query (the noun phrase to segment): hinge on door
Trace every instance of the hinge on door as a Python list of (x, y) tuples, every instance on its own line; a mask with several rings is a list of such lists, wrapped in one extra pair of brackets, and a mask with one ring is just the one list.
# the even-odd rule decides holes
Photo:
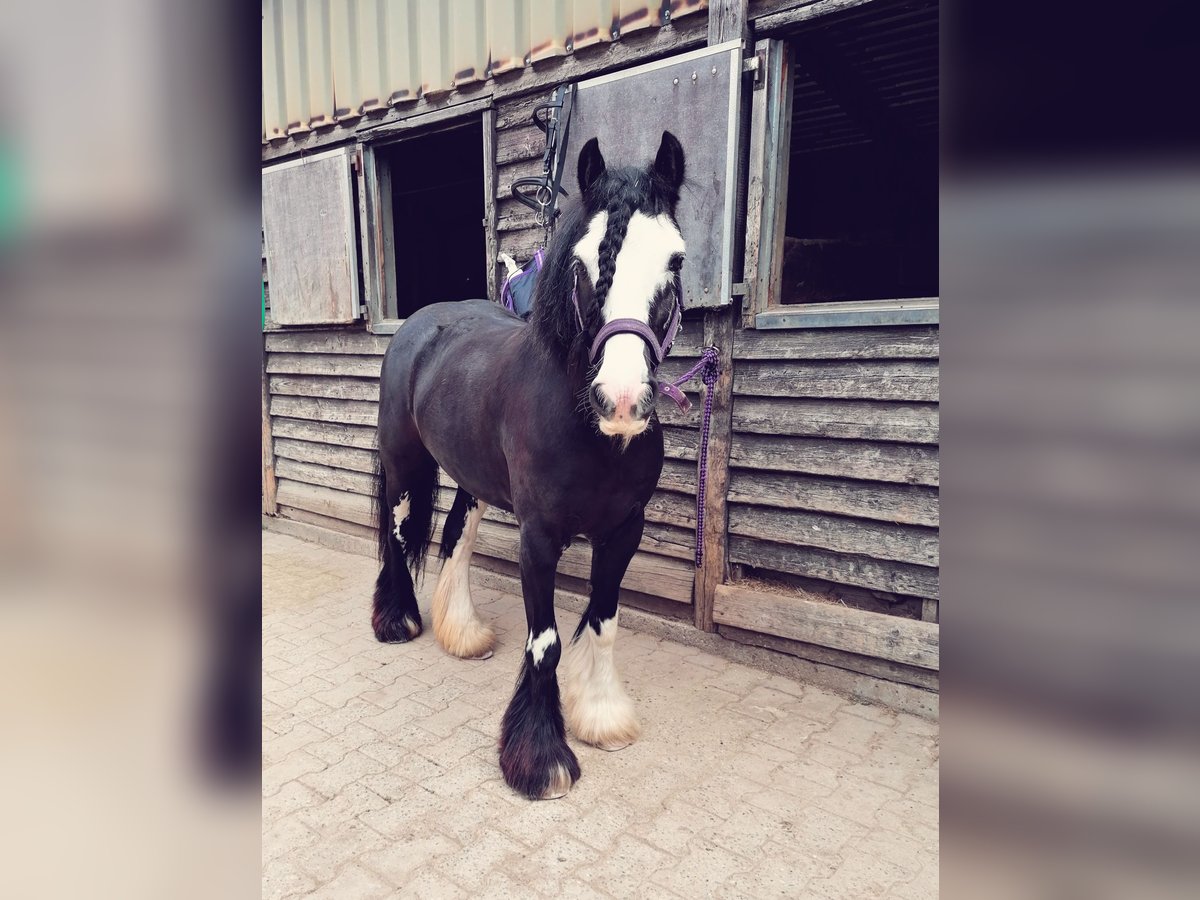
[(753, 80), (756, 85), (760, 83), (762, 79), (762, 70), (763, 62), (761, 53), (743, 60), (743, 65), (742, 69), (743, 73), (753, 73), (754, 77)]
[(361, 150), (356, 150), (354, 154), (351, 158), (351, 163), (352, 171), (356, 174), (360, 174), (362, 170), (362, 155)]

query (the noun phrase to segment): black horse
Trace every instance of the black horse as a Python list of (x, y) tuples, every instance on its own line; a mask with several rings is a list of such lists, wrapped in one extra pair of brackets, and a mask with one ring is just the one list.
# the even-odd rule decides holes
[(479, 523), (487, 504), (515, 513), (520, 525), (520, 572), (529, 633), (521, 673), (501, 727), (500, 764), (508, 785), (532, 799), (564, 796), (581, 772), (566, 739), (556, 671), (563, 650), (553, 608), (556, 565), (574, 536), (585, 535), (593, 546), (589, 604), (564, 655), (566, 719), (577, 738), (605, 749), (620, 749), (638, 738), (639, 722), (613, 668), (619, 586), (643, 533), (643, 510), (661, 476), (664, 441), (655, 416), (656, 368), (678, 326), (684, 244), (674, 215), (685, 170), (683, 149), (668, 131), (650, 167), (607, 169), (595, 138), (582, 148), (577, 167), (582, 198), (562, 216), (537, 285), (534, 312), (528, 324), (493, 303), (481, 300), (433, 304), (414, 314), (398, 329), (385, 355), (380, 384), (378, 517), (381, 566), (374, 597), (373, 627), (380, 642), (406, 642), (421, 634), (422, 624), (413, 585), (431, 541), (438, 464), (460, 485), (444, 525), (440, 554), (444, 562), (432, 603), (433, 630), (444, 649), (461, 658), (489, 657), (495, 634), (479, 619), (469, 596), (468, 569)]

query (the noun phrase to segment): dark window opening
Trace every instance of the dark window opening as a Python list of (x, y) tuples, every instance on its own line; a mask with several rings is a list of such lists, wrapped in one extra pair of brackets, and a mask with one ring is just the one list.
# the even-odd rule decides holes
[(379, 151), (390, 173), (392, 242), (394, 270), (394, 294), (388, 313), (400, 319), (431, 303), (487, 297), (485, 233), (481, 223), (484, 215), (484, 174), (482, 160), (482, 124), (477, 120), (468, 125), (407, 139)]
[(793, 108), (781, 303), (785, 304), (932, 297), (938, 296), (938, 9), (936, 0), (883, 1), (828, 18), (792, 38)]

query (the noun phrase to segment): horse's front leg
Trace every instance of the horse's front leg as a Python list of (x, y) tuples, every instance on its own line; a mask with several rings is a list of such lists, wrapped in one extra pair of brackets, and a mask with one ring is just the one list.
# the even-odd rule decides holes
[(614, 664), (613, 651), (617, 629), (617, 615), (620, 584), (641, 540), (644, 522), (640, 505), (610, 536), (593, 544), (590, 600), (564, 656), (564, 702), (568, 724), (577, 738), (605, 750), (620, 750), (634, 742), (641, 733), (632, 702), (622, 687)]
[(514, 695), (503, 719), (500, 743), (500, 764), (507, 783), (516, 791), (532, 799), (551, 799), (564, 796), (580, 775), (578, 761), (566, 742), (556, 670), (561, 654), (561, 642), (556, 628), (553, 602), (556, 567), (562, 552), (562, 537), (534, 523), (522, 523), (520, 542), (520, 566), (523, 592), (529, 632), (524, 659)]

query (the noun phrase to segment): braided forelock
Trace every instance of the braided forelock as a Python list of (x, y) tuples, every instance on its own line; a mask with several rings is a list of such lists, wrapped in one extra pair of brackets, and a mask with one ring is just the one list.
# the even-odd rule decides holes
[(607, 208), (607, 220), (605, 234), (599, 245), (598, 252), (598, 277), (594, 287), (597, 310), (603, 310), (615, 275), (617, 256), (626, 236), (629, 224), (636, 207), (628, 198), (615, 197)]

